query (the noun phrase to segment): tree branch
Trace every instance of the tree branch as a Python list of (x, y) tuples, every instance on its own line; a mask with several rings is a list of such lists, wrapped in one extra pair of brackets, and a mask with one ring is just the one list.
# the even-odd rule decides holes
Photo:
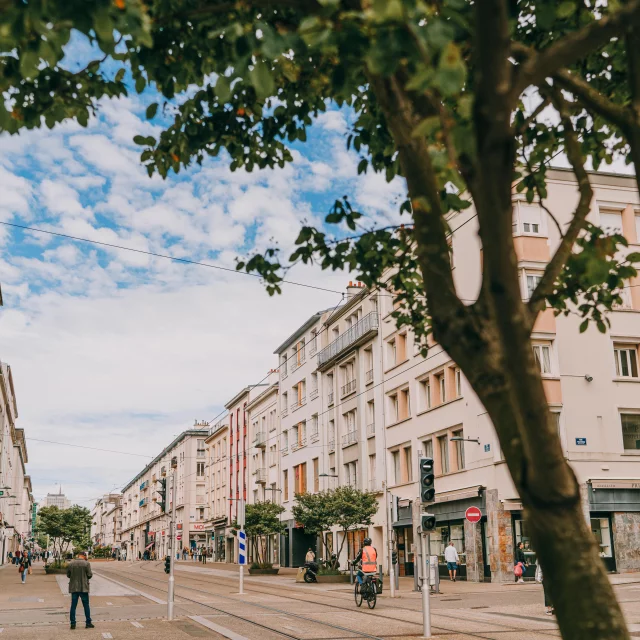
[(580, 196), (570, 224), (559, 245), (529, 301), (528, 308), (531, 315), (531, 325), (535, 321), (535, 317), (545, 306), (545, 299), (552, 292), (556, 282), (570, 255), (580, 232), (584, 227), (593, 196), (593, 191), (584, 164), (582, 151), (571, 121), (567, 105), (559, 90), (550, 90), (552, 102), (560, 114), (565, 136), (565, 150), (577, 180)]
[(524, 61), (520, 66), (513, 87), (511, 98), (514, 102), (529, 85), (538, 85), (547, 77), (555, 75), (559, 70), (570, 66), (601, 47), (613, 38), (624, 33), (631, 27), (640, 25), (640, 0), (632, 0), (614, 12), (574, 32), (570, 33)]

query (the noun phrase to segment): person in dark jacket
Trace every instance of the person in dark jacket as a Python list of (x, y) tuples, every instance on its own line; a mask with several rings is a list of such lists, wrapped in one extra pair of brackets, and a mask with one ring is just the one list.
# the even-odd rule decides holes
[(31, 562), (26, 552), (23, 552), (19, 560), (19, 570), (21, 574), (22, 584), (26, 584), (26, 579), (29, 569)]
[(526, 569), (526, 558), (524, 552), (524, 545), (522, 542), (518, 542), (516, 550), (516, 563), (515, 561), (516, 566), (521, 563), (522, 567), (522, 576), (516, 578), (516, 582), (520, 583), (524, 583), (524, 573)]
[(67, 576), (69, 579), (69, 592), (71, 596), (70, 621), (70, 629), (76, 629), (76, 610), (79, 598), (82, 602), (86, 620), (86, 628), (95, 628), (91, 620), (89, 600), (89, 594), (90, 588), (89, 581), (92, 577), (91, 565), (87, 560), (87, 555), (84, 551), (79, 553), (77, 558), (69, 563), (67, 570)]

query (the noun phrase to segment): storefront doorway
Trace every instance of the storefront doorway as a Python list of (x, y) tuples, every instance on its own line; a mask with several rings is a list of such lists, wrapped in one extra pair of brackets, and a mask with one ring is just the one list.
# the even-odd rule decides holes
[(431, 555), (438, 555), (439, 572), (440, 576), (448, 577), (448, 572), (444, 556), (444, 552), (449, 543), (453, 542), (459, 557), (458, 576), (462, 579), (466, 579), (466, 560), (465, 547), (464, 524), (462, 520), (451, 521), (438, 523), (435, 530), (431, 535)]
[(590, 521), (591, 529), (598, 545), (599, 549), (599, 553), (608, 572), (616, 572), (616, 563), (612, 530), (611, 514), (599, 512), (592, 512), (590, 516)]
[(413, 531), (413, 527), (397, 527), (395, 529), (399, 568), (399, 576), (414, 576), (415, 549)]

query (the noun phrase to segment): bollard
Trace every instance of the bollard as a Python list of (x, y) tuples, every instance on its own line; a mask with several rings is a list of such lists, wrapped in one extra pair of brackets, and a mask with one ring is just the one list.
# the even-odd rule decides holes
[(395, 574), (395, 585), (397, 591), (399, 588), (399, 567), (400, 567), (399, 563), (395, 565), (396, 569)]
[(383, 590), (383, 566), (380, 564), (378, 567), (378, 582), (376, 586), (377, 588), (377, 594), (382, 594)]
[(349, 567), (350, 583), (352, 586), (354, 583), (354, 576), (353, 565), (350, 563)]

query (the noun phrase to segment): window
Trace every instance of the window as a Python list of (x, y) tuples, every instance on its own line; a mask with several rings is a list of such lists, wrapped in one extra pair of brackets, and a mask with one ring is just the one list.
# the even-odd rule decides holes
[(640, 414), (621, 414), (623, 442), (624, 450), (640, 450)]
[(392, 423), (396, 423), (399, 419), (399, 413), (398, 394), (392, 394), (388, 396), (389, 402), (389, 415)]
[(312, 373), (311, 376), (311, 392), (316, 392), (318, 389), (318, 374), (316, 373)]
[(419, 382), (420, 399), (421, 409), (426, 410), (431, 408), (432, 404), (431, 397), (431, 389), (429, 377), (425, 379), (420, 381)]
[(289, 431), (285, 430), (282, 435), (283, 435), (283, 449), (286, 450), (288, 449), (288, 444), (289, 444), (288, 440), (289, 440), (288, 432)]
[(196, 475), (199, 476), (204, 476), (205, 472), (205, 463), (203, 462), (197, 462), (196, 464), (197, 468)]
[(271, 447), (270, 445), (270, 453), (269, 460), (270, 466), (276, 466), (277, 462), (277, 450), (276, 445), (272, 445)]
[[(464, 441), (454, 441), (455, 447), (456, 470), (462, 470), (465, 468), (464, 447)], [(464, 437), (462, 429), (452, 432), (452, 436), (458, 438), (462, 438)]]
[(541, 274), (527, 272), (525, 275), (526, 285), (526, 289), (527, 299), (530, 299), (542, 277)]
[(543, 231), (542, 218), (542, 214), (540, 206), (536, 203), (527, 203), (520, 201), (514, 202), (513, 223), (513, 234), (542, 235)]
[(397, 354), (397, 347), (396, 340), (392, 338), (387, 344), (388, 363), (390, 368), (391, 367), (398, 363)]
[(616, 377), (621, 377), (638, 378), (637, 351), (637, 347), (634, 345), (628, 345), (616, 344), (614, 346), (614, 350)]
[(392, 457), (392, 464), (394, 472), (394, 476), (395, 484), (401, 484), (401, 474), (400, 455), (400, 451), (395, 451), (391, 453)]
[(344, 463), (345, 482), (347, 486), (356, 487), (357, 485), (357, 461), (355, 461), (345, 464)]
[(636, 235), (637, 243), (640, 243), (640, 212), (636, 210), (635, 215), (635, 223)]
[(433, 443), (432, 439), (429, 439), (422, 442), (422, 449), (423, 455), (424, 457), (433, 459)]
[(410, 482), (413, 480), (412, 465), (412, 450), (411, 446), (407, 447), (404, 447), (403, 451), (405, 460), (406, 473), (406, 477), (405, 481)]
[(376, 455), (372, 453), (369, 457), (369, 490), (372, 491), (377, 490), (378, 487), (376, 477)]
[(538, 344), (534, 344), (532, 347), (536, 361), (542, 374), (551, 374), (551, 349), (550, 345)]
[(306, 462), (295, 466), (294, 468), (295, 486), (295, 492), (300, 494), (307, 493), (307, 467)]
[(312, 461), (313, 473), (313, 491), (318, 493), (319, 489), (319, 459), (315, 457)]
[(609, 234), (623, 234), (622, 217), (622, 212), (613, 210), (600, 209), (599, 215), (600, 217), (600, 224), (599, 226)]
[(288, 474), (288, 470), (284, 470), (283, 473), (283, 492), (284, 496), (283, 497), (284, 501), (288, 501), (289, 499), (289, 489)]
[(454, 372), (456, 397), (460, 397), (462, 396), (461, 387), (461, 370), (457, 367)]
[(445, 403), (447, 399), (446, 394), (446, 386), (444, 372), (437, 377), (439, 388), (440, 399), (440, 403)]
[(448, 437), (449, 436), (446, 435), (438, 437), (438, 448), (440, 460), (441, 472), (443, 474), (448, 474), (450, 469), (449, 465), (448, 444)]
[(407, 419), (410, 415), (410, 401), (409, 388), (401, 390), (398, 395), (398, 420), (402, 420)]
[(197, 442), (197, 457), (205, 457), (205, 443), (204, 439), (198, 439)]

